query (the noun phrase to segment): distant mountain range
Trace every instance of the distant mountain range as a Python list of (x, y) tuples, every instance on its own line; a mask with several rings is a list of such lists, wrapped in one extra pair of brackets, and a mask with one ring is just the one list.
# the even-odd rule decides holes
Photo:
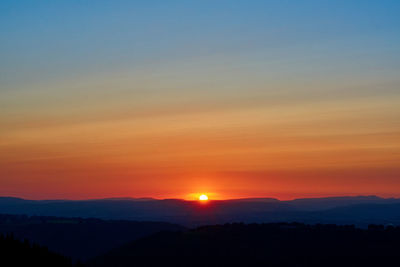
[(202, 203), (195, 201), (188, 201), (177, 199), (166, 199), (162, 200), (147, 198), (136, 199), (132, 198), (121, 198), (86, 200), (30, 200), (8, 197), (0, 197), (0, 213), (7, 214), (23, 214), (27, 215), (92, 218), (119, 220), (152, 221), (160, 221), (180, 224), (187, 226), (195, 226), (207, 224), (238, 222), (250, 223), (271, 222), (286, 222), (321, 223), (354, 224), (362, 227), (371, 223), (384, 224), (400, 224), (400, 199), (394, 198), (382, 198), (375, 196), (357, 196), (355, 197), (335, 197), (298, 199), (287, 201), (282, 201), (271, 198), (234, 199), (230, 200), (215, 200)]

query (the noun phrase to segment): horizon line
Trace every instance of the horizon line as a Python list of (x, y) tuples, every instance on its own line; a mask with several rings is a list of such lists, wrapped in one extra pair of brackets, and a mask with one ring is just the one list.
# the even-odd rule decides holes
[[(38, 199), (34, 199), (16, 196), (8, 195), (0, 195), (0, 198), (9, 198), (25, 200), (30, 201), (86, 201), (109, 200), (116, 200), (114, 201), (122, 200), (153, 200), (157, 201), (168, 200), (176, 200), (185, 201), (189, 202), (198, 201), (197, 199), (173, 198), (167, 198), (145, 197), (114, 197), (92, 198), (84, 198), (80, 199), (64, 198), (56, 198), (52, 199), (50, 198)], [(373, 194), (367, 194), (365, 195), (338, 195), (315, 197), (304, 197), (285, 199), (281, 199), (273, 197), (240, 197), (236, 198), (216, 199), (210, 199), (207, 201), (221, 201), (244, 200), (249, 200), (253, 199), (256, 200), (267, 199), (281, 201), (281, 202), (306, 199), (319, 199), (340, 198), (344, 198), (349, 197), (353, 198), (362, 197), (374, 197), (382, 199), (400, 199), (399, 197), (385, 197)]]

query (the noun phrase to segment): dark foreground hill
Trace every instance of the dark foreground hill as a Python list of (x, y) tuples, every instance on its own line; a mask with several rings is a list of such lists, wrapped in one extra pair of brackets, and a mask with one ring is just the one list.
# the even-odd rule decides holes
[(145, 238), (124, 246), (92, 261), (87, 265), (93, 267), (108, 267), (175, 266), (200, 266), (245, 266), (314, 267), (381, 266), (399, 266), (398, 252), (400, 251), (400, 228), (377, 226), (372, 226), (368, 229), (358, 229), (353, 226), (319, 225), (312, 226), (301, 224), (229, 224), (215, 226), (201, 227), (194, 230), (182, 232), (164, 232)]
[(128, 242), (162, 231), (173, 231), (184, 230), (181, 226), (168, 223), (156, 222), (114, 221), (95, 219), (69, 218), (55, 217), (45, 217), (35, 216), (31, 217), (23, 215), (5, 215), (0, 214), (0, 234), (13, 234), (15, 238), (22, 240), (27, 239), (40, 245), (48, 247), (51, 250), (76, 260), (85, 260), (99, 255)]
[(0, 266), (9, 267), (31, 266), (50, 267), (65, 267), (80, 266), (79, 264), (73, 265), (71, 260), (63, 256), (49, 251), (47, 248), (32, 244), (25, 240), (24, 242), (16, 239), (11, 235), (0, 235)]

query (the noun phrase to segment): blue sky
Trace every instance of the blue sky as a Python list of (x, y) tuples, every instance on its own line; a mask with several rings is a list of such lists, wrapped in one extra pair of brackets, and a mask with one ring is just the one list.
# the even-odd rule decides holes
[(219, 55), (245, 55), (256, 53), (273, 57), (276, 52), (295, 57), (299, 55), (311, 57), (319, 53), (325, 54), (327, 64), (334, 64), (338, 57), (361, 53), (360, 57), (376, 61), (383, 57), (394, 65), (398, 58), (393, 59), (398, 49), (400, 30), (400, 20), (398, 14), (400, 7), (399, 1), (120, 1), (2, 1), (0, 5), (0, 25), (1, 82), (11, 85), (15, 82), (74, 77), (87, 73), (104, 72), (136, 67), (149, 62), (173, 62), (177, 60), (196, 60), (197, 57)]

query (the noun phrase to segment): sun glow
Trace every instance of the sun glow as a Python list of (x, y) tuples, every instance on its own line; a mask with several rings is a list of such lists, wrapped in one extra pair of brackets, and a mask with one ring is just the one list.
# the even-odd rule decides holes
[(208, 196), (204, 194), (203, 194), (199, 196), (199, 200), (202, 201), (207, 201), (208, 200)]

